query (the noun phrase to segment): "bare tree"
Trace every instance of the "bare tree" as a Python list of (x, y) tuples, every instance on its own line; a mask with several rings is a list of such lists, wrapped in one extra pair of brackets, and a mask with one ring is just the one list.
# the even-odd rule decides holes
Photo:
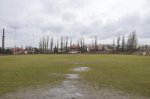
[(47, 40), (44, 35), (42, 39), (40, 39), (39, 44), (39, 48), (41, 52), (42, 53), (46, 53), (48, 48), (48, 44), (49, 40), (47, 36)]
[(54, 42), (52, 37), (51, 36), (50, 47), (51, 53), (53, 50)]
[(123, 34), (122, 39), (122, 51), (126, 50), (125, 49), (125, 38)]
[(84, 50), (84, 38), (82, 36), (80, 39), (80, 48), (81, 54)]
[(42, 41), (43, 53), (47, 52), (46, 51), (46, 46), (45, 42), (45, 38), (44, 35)]
[(129, 35), (128, 39), (127, 46), (128, 51), (132, 51), (136, 50), (137, 46), (137, 39), (136, 32), (134, 31)]
[(44, 42), (44, 53), (47, 53), (47, 46), (46, 42), (47, 42), (45, 37)]
[(94, 49), (94, 42), (92, 38), (92, 46)]
[(41, 38), (39, 42), (39, 48), (41, 52), (43, 50), (43, 46)]
[(59, 40), (57, 40), (57, 45), (56, 46), (58, 50), (59, 47)]
[(61, 49), (61, 54), (63, 51), (63, 37), (61, 37), (60, 43)]
[(115, 39), (113, 39), (113, 51), (115, 51)]
[(137, 36), (135, 30), (132, 34), (133, 47), (133, 50), (136, 50), (138, 42), (137, 40)]
[(65, 48), (66, 46), (66, 54), (68, 50), (68, 38), (67, 36), (65, 42), (66, 40)]
[(78, 51), (80, 51), (80, 40), (77, 40), (77, 43)]
[(46, 53), (48, 53), (49, 43), (49, 36), (47, 36), (46, 41)]
[(83, 37), (83, 51), (85, 51), (85, 39)]
[(70, 48), (72, 45), (72, 38), (70, 38)]
[(117, 41), (117, 51), (119, 51), (120, 47), (120, 36), (118, 36)]

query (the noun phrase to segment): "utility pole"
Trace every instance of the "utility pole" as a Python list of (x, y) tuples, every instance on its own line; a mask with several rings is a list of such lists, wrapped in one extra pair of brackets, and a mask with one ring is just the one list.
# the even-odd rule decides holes
[(3, 27), (3, 31), (2, 40), (2, 52), (4, 55), (5, 45), (5, 29)]

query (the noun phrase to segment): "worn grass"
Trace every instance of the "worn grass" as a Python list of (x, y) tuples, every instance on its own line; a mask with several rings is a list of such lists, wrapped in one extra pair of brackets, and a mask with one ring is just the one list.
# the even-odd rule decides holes
[[(91, 84), (96, 85), (100, 88), (106, 87), (107, 88), (112, 88), (127, 92), (128, 93), (133, 93), (150, 97), (150, 57), (143, 56), (123, 55), (30, 55), (28, 56), (0, 56), (0, 93), (4, 93), (14, 91), (21, 88), (28, 87), (33, 87), (39, 85), (52, 84), (64, 80), (65, 78), (63, 74), (70, 73), (71, 73), (70, 69), (76, 66), (87, 66), (91, 68), (93, 70), (85, 72), (81, 73), (81, 76), (84, 76), (84, 80)], [(51, 75), (53, 73), (58, 73), (63, 75), (61, 76)]]

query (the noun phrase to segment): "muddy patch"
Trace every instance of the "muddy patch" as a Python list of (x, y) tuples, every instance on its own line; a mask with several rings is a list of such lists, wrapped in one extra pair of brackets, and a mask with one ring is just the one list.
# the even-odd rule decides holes
[(89, 67), (80, 67), (82, 66), (75, 68), (74, 67), (73, 71), (78, 72), (83, 72), (91, 70)]

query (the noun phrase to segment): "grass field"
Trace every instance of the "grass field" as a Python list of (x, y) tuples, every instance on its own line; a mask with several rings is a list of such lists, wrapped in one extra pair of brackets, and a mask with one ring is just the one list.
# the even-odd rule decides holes
[[(77, 66), (86, 66), (91, 68), (91, 71), (89, 71), (81, 73), (81, 76), (84, 76), (83, 80), (90, 84), (96, 85), (100, 88), (112, 88), (130, 93), (134, 93), (136, 94), (150, 97), (150, 57), (143, 56), (123, 55), (25, 55), (27, 56), (21, 55), (23, 56), (0, 56), (0, 94), (6, 93), (8, 92), (15, 91), (21, 88), (31, 87), (35, 87), (39, 85), (54, 84), (61, 81), (65, 79), (65, 77), (63, 74), (71, 73), (73, 72), (69, 70)], [(54, 74), (56, 73), (61, 75), (51, 75)]]

